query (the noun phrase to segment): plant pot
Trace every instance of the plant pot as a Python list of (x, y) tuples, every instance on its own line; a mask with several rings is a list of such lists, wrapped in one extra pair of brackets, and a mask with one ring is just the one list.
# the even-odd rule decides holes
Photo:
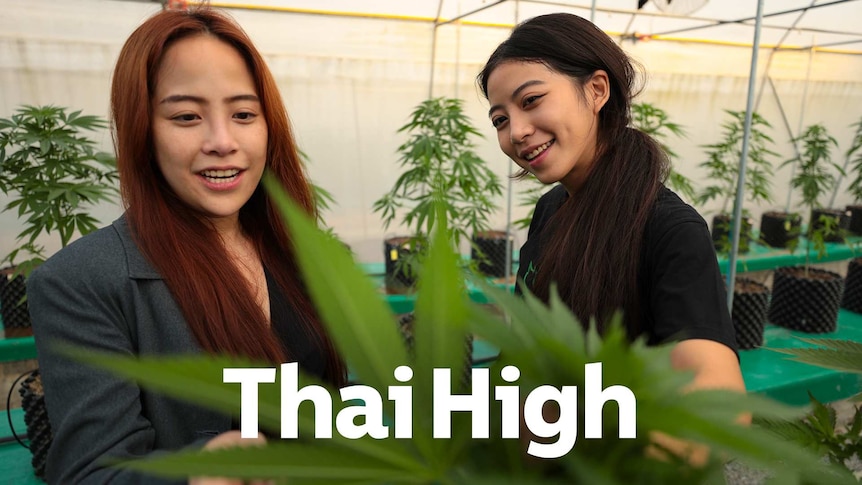
[(8, 268), (0, 271), (0, 310), (6, 338), (28, 336), (32, 335), (31, 323), (27, 303), (24, 299), (26, 292), (25, 280), (23, 275), (12, 276), (12, 269)]
[(416, 281), (415, 277), (405, 260), (409, 260), (413, 255), (413, 239), (409, 237), (394, 237), (384, 240), (385, 282), (385, 286), (388, 293), (401, 294), (411, 292)]
[(763, 343), (764, 326), (767, 319), (767, 313), (769, 305), (770, 289), (766, 286), (753, 280), (745, 278), (736, 279), (735, 284), (732, 315), (732, 320), (735, 328), (737, 343), (740, 350), (754, 349), (760, 347)]
[(844, 279), (837, 273), (809, 267), (807, 277), (803, 266), (777, 268), (774, 273), (772, 296), (767, 319), (773, 324), (793, 330), (809, 333), (833, 333), (837, 327), (837, 318), (844, 288)]
[[(478, 262), (478, 270), (484, 275), (493, 278), (502, 278), (506, 276), (506, 266), (507, 254), (510, 265), (512, 260), (513, 238), (503, 231), (482, 231), (474, 234), (472, 239), (473, 243), (471, 250), (471, 260)], [(508, 274), (512, 275), (511, 265)]]
[(844, 211), (837, 209), (821, 209), (812, 209), (809, 225), (809, 233), (822, 227), (824, 223), (819, 219), (823, 216), (834, 218), (836, 222), (835, 226), (837, 227), (838, 231), (829, 234), (824, 237), (824, 241), (829, 242), (841, 242), (845, 241), (841, 230), (846, 230), (849, 220), (845, 215)]
[(845, 280), (845, 286), (843, 296), (841, 302), (841, 307), (850, 311), (857, 313), (862, 313), (862, 258), (856, 258), (851, 260), (848, 264), (847, 274)]
[[(712, 239), (716, 250), (723, 253), (723, 246), (727, 245), (728, 251), (731, 246), (731, 216), (727, 214), (719, 214), (713, 217), (712, 226)], [(738, 253), (748, 253), (750, 246), (752, 223), (749, 218), (743, 217), (742, 227), (740, 231), (740, 235)]]
[(848, 205), (846, 208), (845, 215), (847, 218), (847, 229), (850, 234), (858, 236), (862, 235), (862, 205)]
[(23, 381), (19, 389), (19, 393), (22, 399), (22, 406), (31, 456), (31, 464), (37, 477), (45, 480), (45, 467), (48, 451), (51, 445), (53, 437), (45, 403), (44, 396), (39, 369), (36, 369)]
[(791, 244), (797, 240), (801, 230), (801, 218), (798, 214), (774, 211), (762, 213), (760, 228), (760, 241), (769, 246), (775, 248), (788, 248)]
[[(411, 312), (400, 315), (398, 323), (400, 332), (408, 349), (408, 354), (411, 358), (415, 358), (415, 340), (414, 336), (415, 312)], [(467, 334), (464, 346), (464, 358), (462, 362), (461, 376), (460, 383), (464, 389), (470, 389), (472, 380), (473, 354), (473, 342), (474, 338), (472, 334)]]

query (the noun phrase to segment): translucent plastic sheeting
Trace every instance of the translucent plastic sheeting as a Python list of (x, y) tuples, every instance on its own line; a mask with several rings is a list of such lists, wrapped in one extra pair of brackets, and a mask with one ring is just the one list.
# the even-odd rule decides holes
[[(397, 226), (384, 233), (379, 217), (371, 211), (372, 203), (390, 188), (400, 172), (396, 149), (406, 138), (396, 130), (405, 123), (412, 108), (427, 96), (429, 75), (434, 68), (434, 94), (462, 97), (467, 113), (486, 138), (476, 140), (478, 153), (504, 181), (509, 172), (509, 162), (498, 149), (496, 135), (487, 118), (487, 105), (475, 85), (475, 77), (490, 53), (509, 33), (508, 25), (450, 24), (438, 28), (435, 62), (431, 63), (432, 22), (422, 20), (237, 9), (229, 9), (264, 54), (278, 82), (300, 144), (311, 160), (309, 171), (314, 181), (334, 194), (337, 204), (325, 219), (365, 262), (382, 261), (382, 239), (403, 230)], [(75, 2), (32, 0), (27, 2), (0, 0), (0, 117), (8, 117), (20, 104), (56, 104), (107, 117), (111, 69), (124, 39), (143, 19), (160, 8), (158, 3), (109, 0), (79, 0)], [(688, 137), (666, 141), (679, 155), (674, 168), (703, 186), (704, 173), (697, 165), (706, 159), (702, 145), (717, 142), (726, 110), (744, 110), (751, 48), (702, 43), (622, 40), (621, 44), (648, 72), (640, 99), (666, 109), (670, 119), (686, 127)], [(778, 109), (779, 99), (794, 131), (804, 110), (804, 124), (823, 122), (840, 143), (837, 159), (853, 137), (850, 124), (862, 117), (862, 56), (818, 51), (813, 60), (805, 110), (801, 109), (809, 57), (807, 51), (780, 51), (774, 56), (770, 69), (779, 97), (766, 89), (758, 111), (773, 124), (777, 164), (794, 155)], [(756, 219), (761, 212), (784, 206), (790, 170), (779, 170), (774, 179), (775, 203), (748, 207)], [(20, 229), (13, 213), (0, 213), (0, 253), (5, 254), (14, 246), (14, 236)], [(514, 182), (513, 220), (523, 217), (530, 208), (519, 205), (522, 182)], [(506, 201), (501, 198), (491, 223), (494, 229), (504, 229)], [(95, 213), (107, 224), (121, 212), (119, 206), (102, 206)], [(313, 1), (317, 9), (346, 10), (346, 2)], [(112, 149), (108, 132), (94, 135), (104, 150)], [(709, 220), (720, 202), (697, 208)], [(483, 11), (489, 14), (515, 6), (511, 1)], [(836, 206), (852, 201), (843, 188), (836, 199)], [(786, 10), (804, 2), (769, 2)], [(519, 7), (523, 19), (531, 12), (523, 0)], [(516, 248), (525, 240), (524, 231), (515, 233)], [(58, 245), (50, 238), (43, 241), (50, 252)], [(599, 11), (597, 22), (604, 28), (603, 14)], [(404, 15), (426, 15), (418, 10)], [(707, 15), (707, 6), (695, 15)]]

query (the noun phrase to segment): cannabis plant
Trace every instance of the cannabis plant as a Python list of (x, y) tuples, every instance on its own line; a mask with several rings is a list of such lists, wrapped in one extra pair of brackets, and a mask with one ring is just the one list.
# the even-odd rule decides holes
[[(797, 163), (796, 172), (790, 182), (792, 189), (798, 190), (802, 197), (802, 204), (812, 213), (814, 209), (820, 208), (820, 198), (828, 192), (836, 182), (836, 176), (830, 171), (830, 167), (843, 174), (842, 168), (832, 161), (832, 148), (837, 147), (837, 142), (822, 124), (816, 124), (810, 126), (799, 136), (792, 140), (802, 144), (802, 149), (797, 156), (784, 162), (781, 166)], [(810, 258), (809, 254), (812, 246), (817, 250), (819, 255), (825, 254), (825, 246), (824, 242), (827, 236), (837, 231), (837, 222), (832, 217), (822, 216), (819, 221), (809, 220), (809, 229), (807, 241), (805, 266), (806, 270), (810, 267)]]
[[(334, 196), (329, 191), (318, 185), (312, 182), (311, 185), (312, 194), (317, 212), (318, 222), (323, 229), (331, 236), (335, 237), (334, 231), (325, 221), (324, 213), (329, 211), (335, 202)], [(307, 154), (303, 151), (299, 150), (300, 159), (301, 159), (306, 168), (310, 165), (311, 161)]]
[(520, 219), (513, 221), (513, 225), (519, 229), (526, 229), (530, 226), (535, 210), (540, 198), (552, 188), (542, 183), (532, 175), (529, 175), (523, 179), (525, 186), (520, 192), (519, 206), (528, 207), (529, 210), (526, 216)]
[(461, 99), (435, 98), (421, 102), (413, 111), (410, 120), (397, 131), (410, 137), (397, 149), (400, 156), (399, 165), (403, 171), (390, 191), (374, 203), (373, 210), (382, 214), (384, 229), (397, 219), (420, 239), (430, 234), (434, 226), (436, 218), (433, 208), (435, 199), (442, 203), (452, 228), (452, 234), (456, 243), (468, 238), (468, 231), (473, 233), (488, 229), (488, 220), (495, 208), (493, 199), (502, 195), (502, 186), (498, 178), (474, 151), (475, 145), (471, 138), (482, 136), (463, 111)]
[(839, 173), (843, 173), (842, 168), (832, 161), (832, 149), (838, 147), (837, 142), (822, 124), (816, 124), (808, 127), (803, 134), (793, 139), (794, 142), (801, 142), (803, 149), (797, 156), (784, 162), (781, 166), (798, 163), (796, 174), (791, 180), (791, 187), (800, 191), (803, 205), (811, 209), (820, 208), (820, 198), (832, 187), (836, 180), (835, 176), (830, 171), (830, 166), (836, 169)]
[(769, 421), (760, 419), (755, 423), (787, 440), (796, 442), (826, 457), (833, 463), (837, 465), (844, 465), (846, 461), (855, 457), (862, 458), (862, 409), (857, 409), (848, 426), (838, 423), (836, 410), (832, 406), (820, 402), (809, 392), (811, 410), (809, 414), (800, 419), (789, 421)]
[[(649, 103), (634, 103), (631, 108), (632, 112), (632, 125), (636, 128), (653, 137), (657, 140), (672, 162), (677, 158), (677, 154), (666, 144), (666, 139), (671, 135), (682, 138), (686, 135), (685, 130), (678, 124), (670, 121), (666, 112), (662, 109)], [(691, 180), (672, 168), (668, 176), (668, 183), (673, 190), (691, 201), (695, 198), (695, 189)]]
[[(760, 425), (785, 439), (796, 442), (826, 456), (832, 463), (841, 464), (854, 457), (862, 459), (862, 409), (857, 408), (849, 423), (845, 427), (838, 423), (835, 409), (820, 402), (809, 392), (811, 412), (800, 420), (779, 421), (759, 420)], [(799, 340), (814, 347), (802, 348), (770, 349), (774, 351), (792, 355), (793, 360), (837, 371), (853, 373), (862, 376), (862, 344), (853, 341), (832, 339), (814, 339), (800, 338)], [(858, 402), (862, 394), (858, 394), (850, 400)]]
[[(704, 188), (696, 198), (697, 204), (704, 204), (714, 199), (722, 200), (721, 213), (727, 214), (729, 202), (735, 197), (741, 160), (746, 111), (724, 110), (732, 118), (723, 124), (722, 138), (719, 142), (703, 146), (707, 149), (707, 160), (699, 165), (707, 170), (707, 178), (712, 184)], [(753, 112), (751, 123), (746, 164), (745, 199), (753, 203), (771, 201), (770, 185), (773, 172), (770, 158), (778, 155), (768, 147), (774, 142), (762, 129), (771, 127), (767, 120), (758, 114)]]
[[(322, 234), (269, 178), (266, 184), (282, 209), (297, 252), (304, 255), (299, 262), (309, 292), (335, 344), (363, 388), (329, 392), (334, 397), (331, 417), (314, 411), (312, 406), (298, 406), (299, 440), (270, 440), (265, 446), (205, 451), (187, 449), (172, 454), (161, 453), (119, 466), (175, 478), (200, 475), (283, 480), (290, 483), (439, 484), (614, 484), (703, 483), (721, 478), (724, 458), (734, 458), (770, 470), (776, 483), (855, 483), (846, 471), (820, 461), (815, 454), (761, 429), (736, 424), (741, 413), (750, 412), (772, 419), (793, 419), (799, 411), (757, 396), (716, 390), (684, 391), (692, 375), (671, 370), (670, 347), (647, 347), (642, 340), (628, 342), (618, 318), (601, 337), (593, 327), (586, 331), (557, 296), (547, 305), (528, 294), (524, 300), (480, 280), (475, 282), (496, 305), (494, 310), (468, 301), (445, 216), (441, 209), (420, 280), (415, 312), (414, 353), (408, 353), (390, 309), (368, 279), (339, 244)], [(144, 387), (226, 413), (240, 413), (241, 386), (221, 383), (224, 367), (249, 367), (251, 363), (229, 358), (148, 356), (134, 358), (78, 351), (78, 357), (133, 379)], [(459, 375), (464, 359), (464, 337), (471, 331), (499, 349), (499, 356), (489, 369), (474, 369), (471, 391), (444, 381), (442, 393), (473, 394), (477, 409), (472, 412), (442, 412), (450, 421), (437, 429), (435, 384), (440, 375)], [(701, 467), (668, 453), (663, 460), (648, 457), (647, 449), (662, 451), (655, 432), (707, 445), (713, 452)], [(258, 385), (258, 423), (277, 434), (282, 425), (282, 389), (278, 383)], [(617, 406), (592, 407), (597, 394), (613, 385), (626, 386), (637, 399), (634, 419), (623, 418)], [(325, 429), (335, 423), (361, 429), (369, 422), (381, 422), (389, 423), (378, 440), (363, 432), (349, 438), (338, 432), (325, 439), (314, 439), (317, 424)], [(394, 437), (390, 426), (399, 427), (394, 388), (410, 408), (411, 435)], [(528, 455), (535, 446), (565, 439), (569, 451), (558, 458), (536, 459)], [(540, 409), (556, 396), (558, 419), (547, 420)], [(585, 440), (574, 440), (583, 422)], [(413, 373), (392, 372), (400, 366), (409, 366)], [(351, 401), (361, 389), (364, 402)], [(480, 413), (481, 403), (487, 403), (488, 414)], [(300, 385), (315, 383), (302, 375)], [(593, 372), (600, 362), (599, 379)]]
[[(97, 151), (95, 142), (87, 138), (83, 132), (106, 128), (106, 122), (96, 116), (82, 115), (81, 111), (67, 112), (66, 108), (53, 106), (23, 106), (9, 118), (0, 119), (0, 190), (9, 200), (4, 210), (17, 212), (19, 218), (24, 224), (24, 228), (17, 236), (19, 246), (6, 256), (4, 261), (17, 265), (20, 272), (26, 274), (45, 259), (44, 248), (35, 242), (42, 233), (50, 234), (55, 231), (59, 234), (61, 246), (67, 246), (76, 231), (82, 235), (96, 230), (98, 221), (88, 213), (96, 202), (112, 201), (117, 193), (116, 185), (117, 177), (115, 160), (110, 154)], [(23, 255), (30, 256), (22, 261), (17, 258)]]

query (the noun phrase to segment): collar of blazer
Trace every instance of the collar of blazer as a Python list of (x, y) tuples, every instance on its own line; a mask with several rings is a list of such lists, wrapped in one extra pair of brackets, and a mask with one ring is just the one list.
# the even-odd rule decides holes
[(123, 246), (127, 261), (129, 276), (132, 279), (154, 279), (161, 280), (163, 278), (144, 256), (132, 238), (125, 215), (123, 215), (111, 224), (116, 231)]

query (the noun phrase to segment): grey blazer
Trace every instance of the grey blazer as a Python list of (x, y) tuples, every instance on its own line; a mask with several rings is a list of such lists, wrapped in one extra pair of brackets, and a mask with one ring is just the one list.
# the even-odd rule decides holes
[(160, 276), (139, 251), (132, 239), (125, 219), (121, 217), (110, 226), (82, 238), (63, 249), (34, 271), (28, 281), (28, 297), (48, 413), (53, 431), (53, 441), (48, 455), (46, 471), (48, 483), (167, 483), (155, 478), (107, 467), (102, 462), (105, 458), (124, 459), (142, 457), (158, 450), (173, 450), (192, 445), (201, 445), (213, 435), (230, 429), (232, 418), (149, 392), (104, 372), (68, 359), (55, 351), (52, 342), (59, 341), (81, 347), (130, 355), (145, 354), (185, 354), (201, 352), (168, 288)]

